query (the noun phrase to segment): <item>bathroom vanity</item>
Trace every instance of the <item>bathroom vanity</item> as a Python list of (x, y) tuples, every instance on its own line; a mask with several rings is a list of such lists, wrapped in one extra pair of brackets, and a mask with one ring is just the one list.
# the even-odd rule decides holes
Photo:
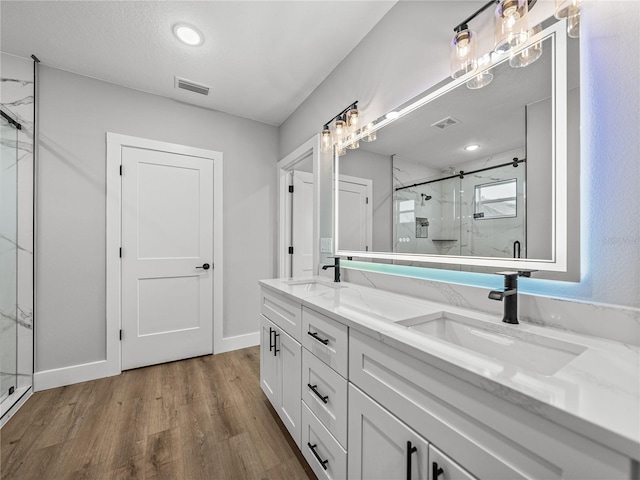
[(496, 316), (347, 283), (330, 283), (324, 278), (294, 280), (278, 279), (261, 281), (261, 387), (318, 478), (384, 479), (588, 479), (638, 478), (640, 455), (640, 426), (639, 349), (606, 340), (528, 324), (506, 325)]

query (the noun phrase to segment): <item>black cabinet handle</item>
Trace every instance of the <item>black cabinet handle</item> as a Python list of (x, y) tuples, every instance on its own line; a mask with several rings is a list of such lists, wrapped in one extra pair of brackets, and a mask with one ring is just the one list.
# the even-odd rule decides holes
[(329, 461), (327, 460), (322, 460), (322, 459), (316, 451), (315, 449), (317, 446), (317, 444), (312, 445), (308, 442), (307, 444), (317, 460), (321, 465), (324, 470), (327, 470), (327, 465)]
[(437, 462), (432, 462), (432, 480), (437, 480), (437, 479), (440, 475), (444, 473), (444, 470), (438, 466)]
[(328, 339), (323, 339), (318, 336), (317, 332), (310, 332), (309, 330), (308, 334), (321, 343), (325, 344), (323, 345), (328, 345), (329, 341)]
[(328, 396), (323, 396), (319, 393), (317, 389), (317, 385), (311, 385), (309, 382), (308, 387), (318, 398), (320, 398), (326, 405), (328, 402)]
[(269, 335), (270, 333), (269, 345), (270, 351), (272, 351), (275, 345), (274, 346), (273, 339), (273, 334), (275, 331), (270, 326), (269, 331), (270, 329)]
[(280, 335), (275, 329), (274, 331), (274, 356), (277, 356), (277, 353), (281, 351), (277, 347), (277, 339)]
[(407, 480), (411, 480), (412, 474), (412, 454), (416, 452), (417, 451), (417, 447), (413, 446), (411, 441), (407, 441), (407, 459), (406, 478)]

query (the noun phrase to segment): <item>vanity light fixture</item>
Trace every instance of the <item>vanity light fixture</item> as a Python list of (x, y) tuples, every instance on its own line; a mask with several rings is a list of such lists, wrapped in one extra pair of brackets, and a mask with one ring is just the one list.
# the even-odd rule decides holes
[(580, 29), (580, 6), (581, 0), (556, 0), (556, 4), (555, 17), (559, 19), (566, 18), (568, 19), (567, 26), (567, 33), (570, 38), (578, 38)]
[[(543, 50), (542, 42), (538, 42), (538, 43), (531, 45), (517, 53), (513, 54), (510, 58), (509, 63), (511, 67), (517, 68), (526, 67), (534, 62), (542, 56)], [(530, 30), (528, 34), (529, 38), (543, 30), (540, 23)]]
[(487, 53), (478, 59), (477, 63), (479, 67), (482, 71), (467, 81), (466, 86), (470, 89), (477, 89), (482, 88), (490, 84), (493, 79), (493, 74), (488, 70), (483, 70), (485, 67), (491, 63), (491, 54)]
[(495, 11), (494, 23), (495, 41), (495, 53), (506, 53), (513, 48), (526, 42), (528, 38), (528, 16), (529, 2), (526, 0), (501, 0)]
[(367, 142), (367, 143), (375, 141), (377, 138), (377, 132), (373, 129), (374, 125), (373, 123), (369, 123), (369, 124), (363, 127), (363, 133), (365, 133), (365, 137), (362, 137), (362, 141)]
[(321, 134), (320, 147), (320, 151), (324, 153), (330, 153), (335, 143), (337, 155), (344, 155), (346, 152), (346, 147), (353, 149), (357, 149), (360, 143), (349, 141), (360, 133), (358, 128), (360, 113), (357, 107), (358, 101), (355, 101), (335, 116), (330, 120), (324, 124)]
[(202, 33), (196, 28), (190, 25), (186, 24), (176, 24), (173, 28), (173, 32), (176, 37), (181, 41), (186, 44), (192, 46), (200, 46), (204, 41), (204, 37)]
[(477, 69), (476, 58), (476, 33), (468, 29), (468, 25), (465, 23), (457, 26), (455, 30), (455, 34), (452, 40), (450, 49), (451, 71), (451, 75), (454, 79)]
[[(454, 79), (470, 73), (480, 69), (491, 61), (491, 54), (476, 55), (476, 33), (469, 29), (468, 24), (479, 15), (493, 5), (497, 5), (494, 16), (495, 52), (499, 54), (503, 54), (527, 41), (529, 37), (528, 22), (528, 12), (538, 0), (490, 0), (474, 13), (454, 27), (454, 36), (450, 46), (451, 75)], [(488, 70), (469, 80), (467, 86), (471, 89), (477, 89), (487, 85), (492, 81), (493, 76)], [(580, 1), (578, 0), (555, 0), (559, 1)]]

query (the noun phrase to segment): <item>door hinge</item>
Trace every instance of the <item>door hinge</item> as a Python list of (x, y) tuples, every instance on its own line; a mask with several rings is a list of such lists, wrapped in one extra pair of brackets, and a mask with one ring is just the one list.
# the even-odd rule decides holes
[(365, 246), (365, 251), (369, 252), (368, 251), (368, 246)]
[(293, 193), (294, 191), (294, 187), (293, 185), (289, 185), (288, 188), (289, 193)]
[(119, 339), (121, 342), (123, 334), (123, 330), (121, 328), (119, 331)]
[(369, 198), (367, 196), (366, 198), (366, 204), (370, 203), (369, 202)]
[(294, 254), (294, 248), (295, 247), (291, 246), (289, 247), (288, 248), (288, 253), (290, 254)]
[(120, 246), (119, 251), (119, 257), (122, 258), (122, 249)]
[(123, 167), (121, 164), (119, 167), (119, 173), (121, 177), (123, 173)]

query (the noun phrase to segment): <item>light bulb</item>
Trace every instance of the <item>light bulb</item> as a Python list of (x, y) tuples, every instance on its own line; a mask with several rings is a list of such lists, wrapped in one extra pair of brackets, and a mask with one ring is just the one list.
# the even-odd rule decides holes
[(525, 42), (528, 38), (528, 23), (527, 19), (528, 7), (528, 0), (502, 0), (496, 8), (494, 22), (495, 44), (495, 49), (496, 53), (505, 53), (511, 49)]
[(327, 153), (331, 151), (332, 143), (331, 132), (328, 126), (329, 125), (325, 125), (322, 132), (321, 137), (321, 145), (320, 149), (322, 153)]
[(361, 139), (365, 142), (372, 142), (376, 140), (377, 139), (377, 135), (375, 130), (373, 130), (374, 124), (370, 123), (364, 127), (363, 126), (363, 131), (367, 134)]
[(570, 17), (580, 13), (580, 8), (581, 0), (556, 0), (556, 8), (554, 16), (559, 19)]
[(348, 113), (348, 123), (350, 128), (354, 131), (358, 128), (359, 120), (359, 112), (356, 106), (355, 108), (350, 109)]
[(451, 73), (452, 78), (457, 78), (476, 69), (477, 65), (475, 59), (476, 42), (475, 33), (469, 30), (466, 25), (460, 25), (453, 38), (450, 49)]
[[(493, 79), (493, 74), (488, 70), (484, 70), (470, 79), (466, 84), (467, 88), (472, 89), (479, 89), (484, 87), (490, 84)], [(478, 66), (481, 69), (487, 66), (491, 63), (491, 54), (485, 54), (477, 60)]]
[(338, 118), (335, 122), (335, 126), (334, 130), (335, 140), (338, 143), (342, 143), (346, 137), (346, 127), (347, 129), (346, 123), (342, 118)]
[[(542, 42), (538, 42), (538, 43), (531, 45), (519, 52), (511, 56), (509, 62), (510, 66), (516, 68), (526, 67), (534, 62), (542, 56), (543, 50)], [(542, 25), (540, 24), (530, 30), (528, 34), (529, 38), (542, 31)]]

